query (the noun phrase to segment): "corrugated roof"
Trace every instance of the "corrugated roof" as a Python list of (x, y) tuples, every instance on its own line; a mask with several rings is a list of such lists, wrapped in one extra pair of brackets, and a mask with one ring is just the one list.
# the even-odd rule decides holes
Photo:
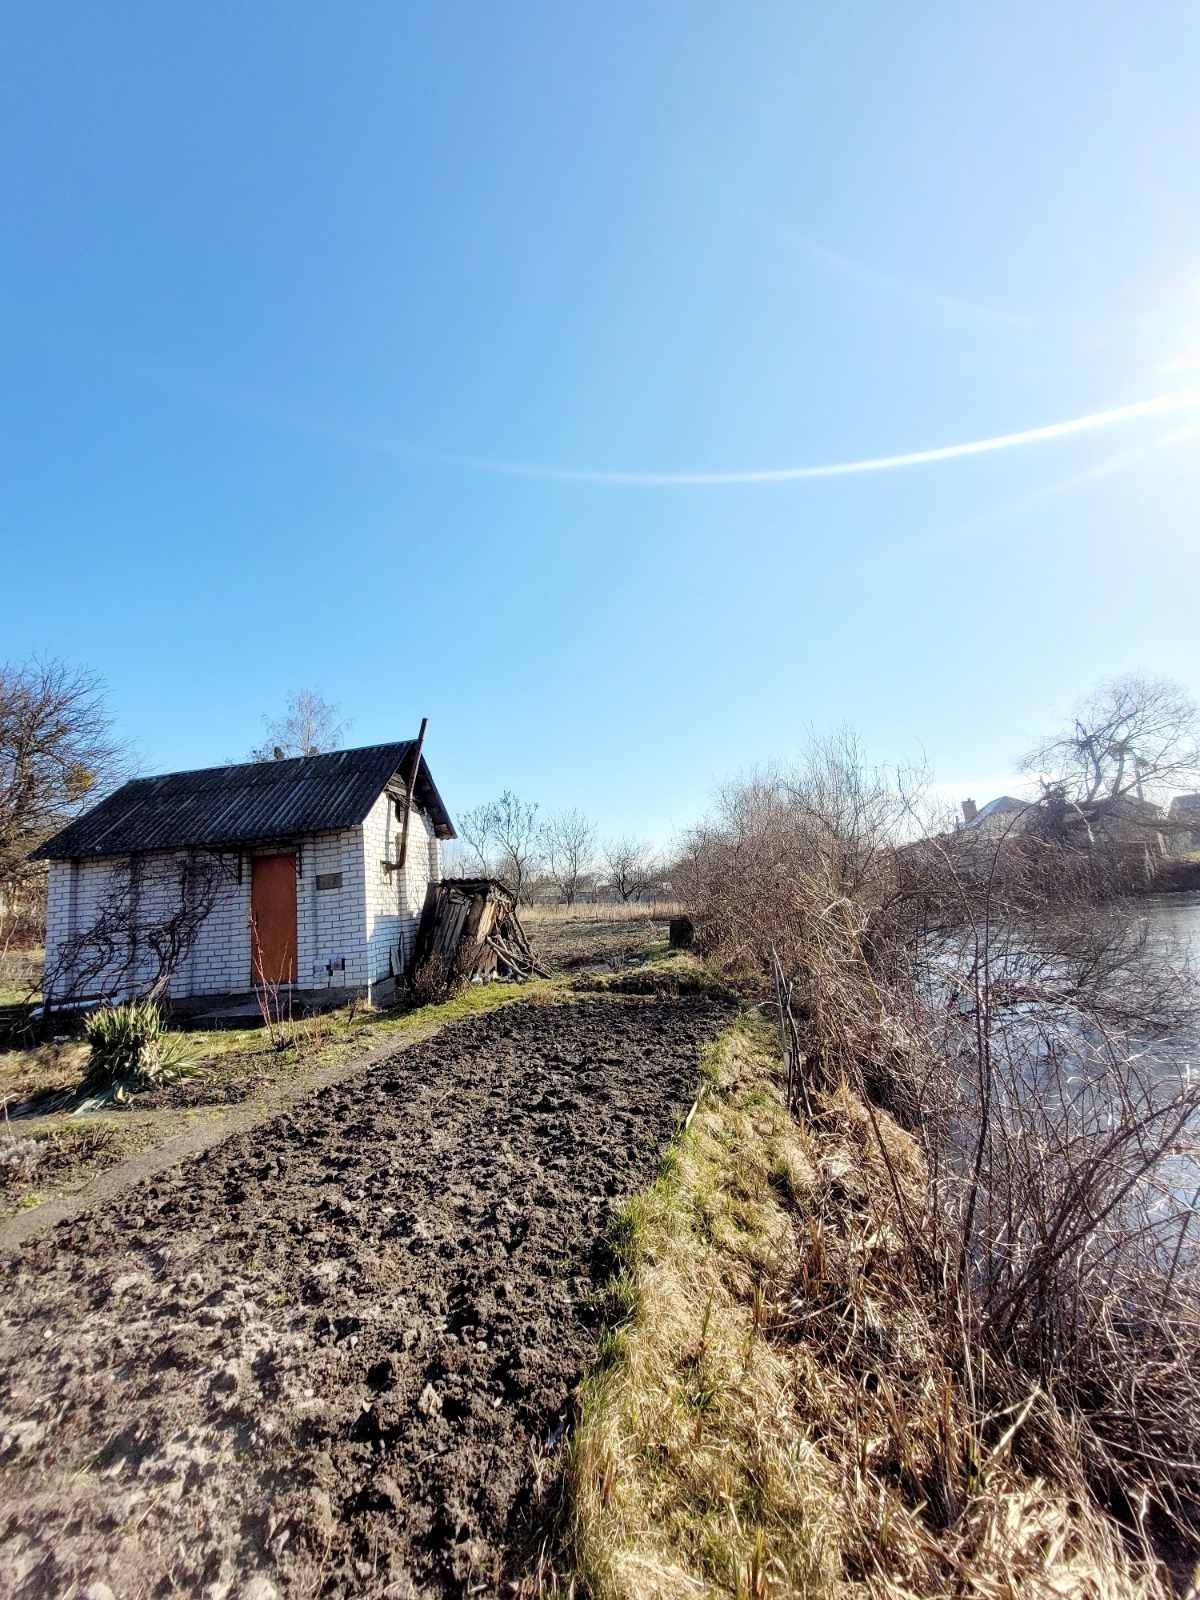
[[(413, 740), (276, 761), (231, 765), (132, 780), (36, 850), (34, 857), (55, 859), (125, 854), (134, 851), (260, 843), (357, 826), (412, 752)], [(451, 821), (422, 757), (415, 786), (415, 801), (431, 818), (439, 838), (455, 838)]]
[(1011, 796), (998, 796), (978, 809), (975, 816), (963, 824), (967, 828), (983, 828), (990, 820), (1032, 809), (1030, 802), (1021, 800)]

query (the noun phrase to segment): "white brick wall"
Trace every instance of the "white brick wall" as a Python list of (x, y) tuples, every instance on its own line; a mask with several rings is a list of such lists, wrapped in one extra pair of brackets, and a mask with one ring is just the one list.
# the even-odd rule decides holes
[[(48, 874), (46, 971), (57, 999), (104, 994), (115, 997), (141, 991), (157, 971), (157, 959), (142, 939), (123, 940), (120, 952), (100, 971), (56, 972), (63, 947), (72, 936), (94, 925), (99, 914), (130, 883), (130, 857), (118, 857), (73, 862), (51, 861)], [(249, 988), (250, 942), (249, 931), (250, 857), (242, 858), (242, 883), (237, 883), (238, 857), (233, 851), (219, 855), (222, 878), (213, 909), (202, 925), (197, 940), (171, 982), (171, 994), (176, 997)], [(138, 925), (144, 929), (170, 915), (179, 905), (180, 877), (188, 859), (187, 852), (165, 852), (142, 856), (136, 865), (134, 897)]]
[(240, 884), (238, 880), (239, 856), (235, 852), (221, 858), (226, 868), (216, 902), (181, 970), (172, 980), (171, 995), (178, 998), (250, 988), (251, 941), (249, 924), (251, 881), (251, 863), (249, 855), (240, 856)]
[[(298, 974), (300, 986), (316, 988), (366, 988), (363, 860), (360, 828), (316, 836), (306, 843), (297, 903), (299, 946)], [(341, 887), (317, 890), (317, 876), (341, 873)]]
[(411, 810), (405, 871), (385, 870), (383, 861), (398, 861), (403, 801), (396, 802), (386, 793), (378, 799), (363, 825), (365, 879), (367, 982), (374, 984), (390, 977), (393, 960), (400, 971), (408, 968), (433, 863), (431, 847), (438, 843), (426, 818), (415, 806)]
[[(409, 962), (428, 880), (440, 872), (440, 849), (425, 816), (413, 808), (406, 871), (386, 872), (380, 863), (398, 858), (399, 828), (394, 802), (383, 794), (360, 829), (307, 836), (288, 848), (298, 853), (297, 910), (297, 975), (300, 988), (347, 988), (362, 991), (390, 977), (392, 953), (402, 968)], [(250, 911), (252, 852), (242, 853), (239, 884), (237, 853), (223, 854), (224, 876), (216, 903), (170, 987), (173, 998), (244, 991), (250, 988)], [(47, 973), (53, 975), (60, 950), (71, 935), (92, 925), (112, 891), (128, 881), (129, 858), (50, 862), (47, 891)], [(143, 856), (138, 871), (138, 921), (146, 927), (178, 905), (178, 886), (186, 851)], [(102, 972), (84, 986), (88, 994), (122, 995), (139, 991), (158, 967), (153, 955), (136, 941), (131, 951), (127, 941)], [(341, 887), (317, 889), (317, 874), (341, 873)], [(56, 985), (57, 999), (70, 998), (70, 974)]]

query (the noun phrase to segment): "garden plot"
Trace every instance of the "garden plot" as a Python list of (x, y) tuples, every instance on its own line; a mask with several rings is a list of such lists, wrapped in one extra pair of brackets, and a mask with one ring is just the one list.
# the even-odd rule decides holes
[(21, 1596), (81, 1592), (100, 1582), (121, 1596), (405, 1595), (491, 1593), (528, 1570), (536, 1549), (536, 1496), (569, 1416), (573, 1391), (595, 1341), (592, 1293), (605, 1272), (604, 1226), (612, 1209), (653, 1174), (660, 1149), (696, 1092), (698, 1052), (729, 1016), (714, 1000), (695, 997), (520, 1004), (466, 1023), (351, 1078), (29, 1245), (0, 1269), (0, 1589)]

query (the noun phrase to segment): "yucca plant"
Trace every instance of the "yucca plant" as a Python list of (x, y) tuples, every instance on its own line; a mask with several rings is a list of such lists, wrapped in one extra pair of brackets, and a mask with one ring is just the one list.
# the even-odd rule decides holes
[(183, 1057), (179, 1036), (168, 1033), (160, 1006), (150, 1000), (134, 1000), (115, 1005), (106, 1005), (91, 1014), (85, 1022), (85, 1033), (90, 1049), (88, 1063), (81, 1089), (87, 1098), (76, 1108), (83, 1112), (110, 1101), (123, 1102), (138, 1091), (156, 1088), (194, 1070)]

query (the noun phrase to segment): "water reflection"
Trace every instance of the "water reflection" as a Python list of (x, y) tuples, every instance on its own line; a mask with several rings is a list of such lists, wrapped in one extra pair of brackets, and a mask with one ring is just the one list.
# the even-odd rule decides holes
[[(1196, 976), (1200, 980), (1200, 893), (1190, 893), (1155, 896), (1147, 904), (1150, 938), (1169, 952), (1173, 961), (1187, 960)], [(1194, 1023), (1186, 1029), (1156, 1042), (1153, 1051), (1155, 1060), (1181, 1073), (1200, 1073), (1200, 1027)]]

